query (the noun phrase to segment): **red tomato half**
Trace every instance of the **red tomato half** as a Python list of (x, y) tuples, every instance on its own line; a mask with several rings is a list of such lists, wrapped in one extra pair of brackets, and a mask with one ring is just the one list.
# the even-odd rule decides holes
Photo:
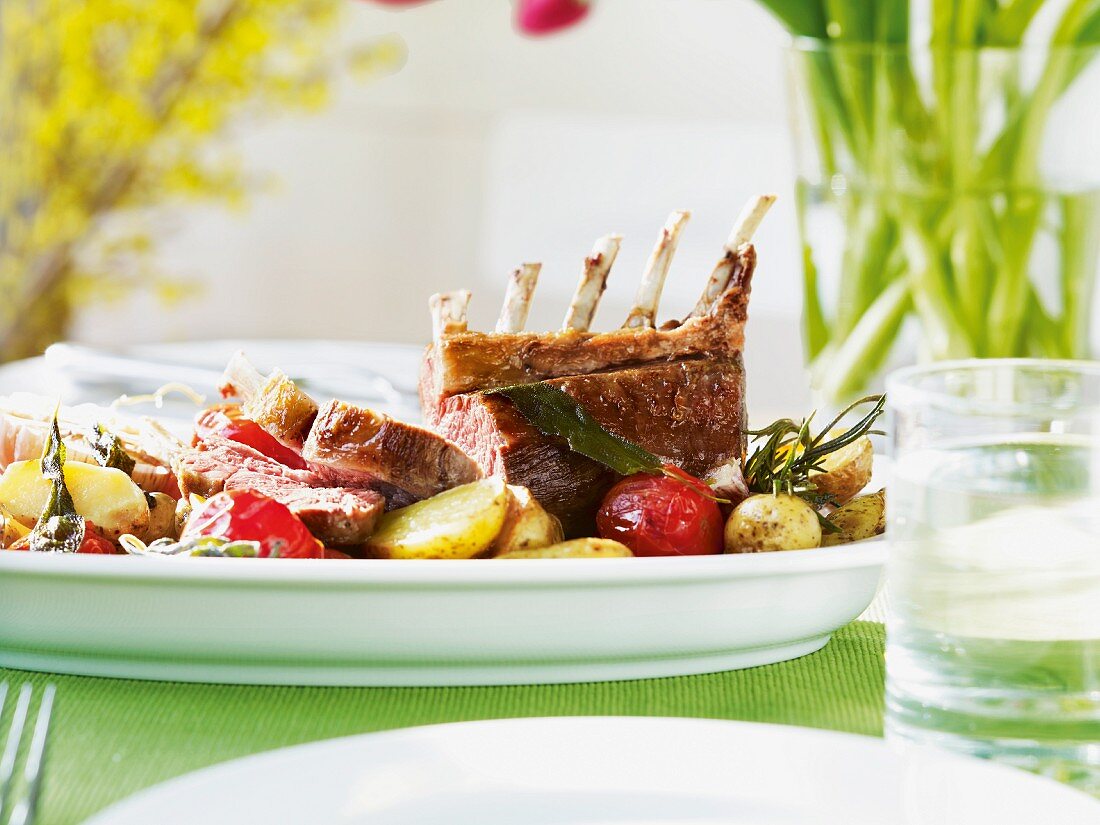
[(85, 519), (85, 534), (77, 553), (82, 554), (117, 554), (123, 552), (105, 537), (93, 523)]
[(617, 483), (607, 494), (597, 515), (597, 526), (600, 537), (618, 541), (629, 547), (636, 556), (659, 556), (717, 554), (723, 551), (723, 517), (713, 494), (704, 482), (674, 467), (669, 466), (665, 469), (676, 477), (643, 473), (630, 476)]
[(216, 494), (193, 511), (181, 533), (181, 541), (201, 536), (216, 536), (232, 541), (257, 541), (260, 545), (260, 558), (323, 558), (324, 550), (322, 543), (313, 537), (302, 521), (284, 505), (264, 495), (248, 490), (230, 490)]
[(195, 435), (200, 441), (213, 434), (249, 446), (266, 456), (292, 469), (306, 469), (307, 465), (300, 455), (277, 440), (255, 422), (242, 416), (239, 407), (233, 403), (210, 408), (199, 414), (195, 424)]

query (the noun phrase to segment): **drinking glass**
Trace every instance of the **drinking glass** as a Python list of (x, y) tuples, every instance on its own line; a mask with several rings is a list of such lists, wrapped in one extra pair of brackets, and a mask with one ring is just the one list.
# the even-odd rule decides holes
[(1061, 780), (1100, 797), (1100, 362), (995, 359), (948, 362), (894, 372), (887, 381), (895, 460), (888, 490), (889, 541), (887, 655), (887, 734), (890, 739), (937, 745), (972, 755), (999, 760)]

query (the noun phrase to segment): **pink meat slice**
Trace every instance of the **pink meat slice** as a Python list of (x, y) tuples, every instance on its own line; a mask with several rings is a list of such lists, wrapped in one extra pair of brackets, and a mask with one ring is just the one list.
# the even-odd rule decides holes
[(361, 544), (369, 538), (386, 506), (386, 497), (377, 490), (365, 487), (333, 485), (324, 475), (307, 470), (290, 469), (246, 445), (214, 436), (181, 454), (176, 466), (181, 492), (209, 496), (225, 490), (248, 489), (268, 496), (285, 505), (301, 519), (316, 537), (327, 544), (344, 546)]

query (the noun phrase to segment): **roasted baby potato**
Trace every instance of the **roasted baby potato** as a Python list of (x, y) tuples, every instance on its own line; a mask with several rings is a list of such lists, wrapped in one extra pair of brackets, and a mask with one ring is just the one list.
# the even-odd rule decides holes
[(503, 559), (571, 558), (597, 558), (630, 557), (634, 555), (628, 547), (616, 541), (596, 538), (582, 538), (556, 543), (546, 547), (519, 549), (496, 557)]
[(153, 493), (146, 496), (149, 507), (150, 515), (149, 523), (145, 535), (139, 537), (148, 544), (163, 537), (177, 539), (180, 533), (176, 525), (176, 517), (177, 501), (165, 493)]
[(368, 552), (376, 558), (465, 559), (481, 555), (491, 547), (504, 526), (512, 494), (500, 478), (489, 478), (463, 485), (384, 515), (367, 545)]
[(821, 462), (821, 471), (811, 471), (808, 478), (820, 492), (831, 494), (837, 504), (843, 504), (858, 494), (871, 480), (873, 465), (873, 446), (869, 437), (863, 436), (850, 444), (824, 456)]
[[(116, 541), (120, 535), (128, 533), (142, 536), (149, 527), (150, 509), (140, 488), (121, 470), (70, 461), (64, 468), (65, 480), (78, 513), (98, 527), (109, 540)], [(42, 474), (39, 459), (11, 463), (0, 478), (0, 502), (15, 519), (27, 527), (33, 527), (47, 504), (52, 488), (52, 481)]]
[(822, 532), (816, 511), (805, 501), (795, 496), (786, 494), (760, 494), (751, 496), (740, 503), (730, 515), (725, 528), (725, 553), (749, 553), (816, 548), (821, 544)]
[(854, 498), (828, 516), (827, 520), (839, 528), (839, 532), (823, 531), (822, 546), (833, 546), (871, 538), (885, 532), (885, 490)]
[(528, 489), (521, 486), (509, 485), (509, 507), (505, 523), (493, 544), (493, 556), (519, 551), (545, 547), (564, 541), (564, 536), (560, 521), (554, 516), (545, 511)]
[(0, 507), (0, 549), (7, 548), (16, 541), (29, 533), (29, 529), (23, 525), (2, 507)]

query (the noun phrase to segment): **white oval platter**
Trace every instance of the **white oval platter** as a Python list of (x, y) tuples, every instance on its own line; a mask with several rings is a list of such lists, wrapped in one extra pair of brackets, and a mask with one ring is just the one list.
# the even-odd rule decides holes
[[(809, 654), (825, 645), (833, 631), (860, 615), (876, 596), (887, 544), (875, 540), (845, 547), (751, 555), (673, 558), (492, 561), (149, 559), (125, 557), (59, 557), (0, 552), (0, 666), (113, 677), (211, 682), (336, 685), (430, 685), (542, 683), (672, 676), (762, 665)], [(405, 395), (413, 392), (420, 349), (404, 345), (310, 341), (222, 341), (134, 347), (125, 355), (141, 361), (167, 365), (164, 381), (172, 380), (171, 365), (217, 372), (235, 350), (244, 349), (263, 370), (279, 365), (317, 387), (347, 386), (348, 397), (370, 397), (369, 378), (380, 375)], [(121, 381), (109, 375), (97, 384), (66, 359), (81, 353), (53, 352), (56, 357), (0, 366), (0, 394), (24, 390), (61, 393), (66, 403), (109, 401)], [(171, 411), (184, 427), (195, 408), (177, 404)], [(126, 386), (131, 394), (156, 389), (156, 369), (145, 385)], [(105, 364), (126, 374), (127, 365)], [(368, 380), (356, 386), (356, 370)]]
[(874, 540), (844, 547), (750, 555), (632, 559), (571, 559), (501, 561), (166, 559), (0, 553), (0, 666), (111, 677), (209, 682), (336, 685), (453, 685), (539, 683), (642, 678), (701, 673), (767, 664), (811, 653), (826, 645), (832, 632), (857, 617), (871, 603), (879, 584), (886, 544)]

